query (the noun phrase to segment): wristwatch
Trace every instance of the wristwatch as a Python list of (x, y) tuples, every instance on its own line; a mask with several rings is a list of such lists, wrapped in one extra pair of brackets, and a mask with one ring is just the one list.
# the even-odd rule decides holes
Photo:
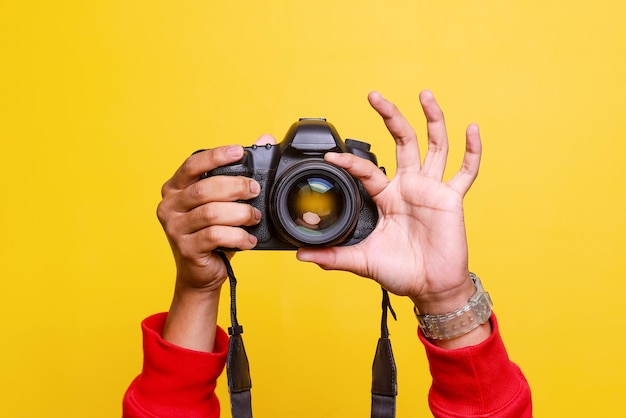
[(471, 278), (476, 287), (476, 291), (466, 305), (452, 312), (444, 314), (420, 314), (416, 306), (414, 310), (421, 329), (426, 338), (438, 340), (445, 340), (455, 338), (470, 332), (489, 320), (492, 311), (493, 303), (488, 293), (484, 291), (480, 278), (473, 273), (469, 273)]

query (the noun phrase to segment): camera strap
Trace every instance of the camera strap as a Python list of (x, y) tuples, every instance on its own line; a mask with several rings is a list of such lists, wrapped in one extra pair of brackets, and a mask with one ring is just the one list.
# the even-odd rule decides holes
[[(231, 325), (228, 330), (230, 336), (226, 366), (232, 418), (252, 418), (251, 393), (251, 381), (249, 363), (242, 338), (243, 328), (238, 322), (236, 303), (236, 289), (237, 281), (229, 260), (225, 253), (217, 251), (225, 264), (229, 280)], [(397, 371), (392, 349), (387, 322), (388, 311), (396, 320), (396, 314), (391, 306), (388, 291), (382, 287), (382, 297), (381, 334), (378, 342), (372, 367), (371, 406), (371, 418), (395, 418), (397, 389)]]
[(226, 366), (232, 416), (234, 418), (252, 418), (251, 395), (251, 387), (252, 387), (248, 360), (244, 345), (242, 336), (243, 332), (243, 327), (238, 323), (236, 303), (236, 289), (237, 281), (228, 257), (224, 252), (219, 251), (217, 252), (224, 262), (229, 280), (230, 294), (230, 305), (231, 327), (227, 328), (230, 336), (228, 349)]
[(371, 393), (372, 397), (371, 412), (371, 418), (394, 418), (396, 409), (397, 383), (397, 370), (391, 344), (387, 322), (387, 316), (388, 310), (396, 321), (396, 315), (390, 303), (389, 295), (387, 290), (381, 287), (382, 291), (381, 335), (378, 341), (377, 347), (372, 367), (372, 382)]

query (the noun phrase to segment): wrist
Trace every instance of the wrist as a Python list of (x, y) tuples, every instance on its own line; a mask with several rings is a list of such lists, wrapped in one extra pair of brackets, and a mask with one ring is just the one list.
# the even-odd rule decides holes
[(208, 268), (205, 267), (199, 268), (187, 265), (177, 265), (175, 288), (176, 292), (198, 294), (206, 293), (210, 295), (214, 291), (219, 292), (221, 287), (227, 278), (226, 272), (220, 272), (220, 266)]
[(220, 288), (209, 290), (177, 285), (162, 333), (163, 339), (176, 345), (193, 350), (207, 352), (213, 351), (214, 346), (220, 295)]
[[(429, 311), (420, 311), (416, 304), (415, 311), (421, 330), (425, 337), (429, 339), (438, 346), (457, 347), (475, 344), (487, 339), (491, 332), (491, 327), (489, 323), (493, 304), (488, 293), (484, 291), (481, 281), (478, 277), (470, 273), (471, 283), (474, 288), (474, 292), (461, 307), (444, 313)], [(437, 305), (440, 309), (443, 305)]]
[(174, 299), (181, 298), (188, 298), (198, 302), (215, 300), (215, 298), (219, 298), (221, 291), (221, 282), (219, 286), (204, 287), (189, 285), (182, 281), (177, 281), (174, 290)]
[(441, 292), (434, 293), (426, 295), (410, 297), (419, 312), (433, 314), (444, 314), (455, 310), (465, 305), (476, 291), (476, 287), (471, 279), (469, 271), (456, 280), (458, 284), (454, 287)]

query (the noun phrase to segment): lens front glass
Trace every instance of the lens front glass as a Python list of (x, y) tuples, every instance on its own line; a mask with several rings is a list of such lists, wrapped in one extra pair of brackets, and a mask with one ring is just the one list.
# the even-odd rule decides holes
[(278, 234), (286, 241), (298, 246), (323, 246), (334, 245), (346, 239), (356, 226), (359, 214), (361, 202), (357, 186), (353, 178), (344, 170), (318, 159), (310, 159), (293, 164), (278, 177), (270, 194), (269, 212)]
[(292, 185), (287, 195), (287, 206), (291, 219), (295, 224), (298, 231), (309, 236), (316, 236), (323, 235), (325, 231), (334, 226), (340, 218), (344, 210), (344, 201), (345, 197), (340, 188), (333, 179), (324, 177), (319, 176), (302, 177), (299, 181)]

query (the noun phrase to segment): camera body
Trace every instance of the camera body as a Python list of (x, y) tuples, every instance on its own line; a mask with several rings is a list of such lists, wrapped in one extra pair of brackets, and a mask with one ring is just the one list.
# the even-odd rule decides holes
[(370, 151), (370, 144), (352, 139), (342, 140), (333, 125), (322, 118), (302, 118), (290, 127), (283, 140), (279, 144), (244, 147), (244, 156), (235, 163), (220, 167), (204, 174), (203, 178), (216, 175), (245, 176), (253, 178), (262, 186), (259, 196), (245, 202), (262, 211), (261, 223), (244, 229), (257, 238), (257, 250), (292, 250), (302, 247), (317, 247), (343, 245), (353, 245), (365, 239), (375, 228), (378, 220), (378, 212), (375, 204), (359, 182), (344, 170), (324, 161), (324, 154), (328, 152), (348, 152), (377, 164), (377, 158)]

